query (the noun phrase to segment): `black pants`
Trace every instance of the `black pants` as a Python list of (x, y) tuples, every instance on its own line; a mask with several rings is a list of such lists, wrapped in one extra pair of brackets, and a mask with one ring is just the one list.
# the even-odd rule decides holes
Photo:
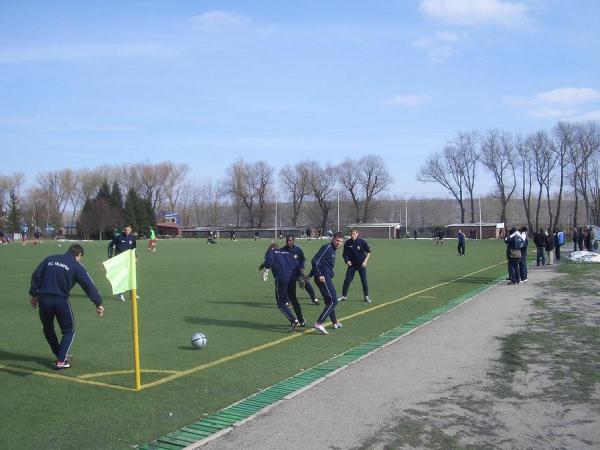
[(459, 243), (458, 246), (458, 254), (461, 255), (465, 256), (465, 244), (463, 243)]
[[(69, 301), (64, 298), (40, 298), (38, 306), (40, 319), (43, 325), (43, 329), (44, 335), (52, 351), (56, 356), (58, 361), (64, 361), (68, 353), (73, 341), (75, 333), (74, 326), (74, 319)], [(54, 319), (56, 318), (62, 333), (62, 337), (59, 343), (54, 326)]]

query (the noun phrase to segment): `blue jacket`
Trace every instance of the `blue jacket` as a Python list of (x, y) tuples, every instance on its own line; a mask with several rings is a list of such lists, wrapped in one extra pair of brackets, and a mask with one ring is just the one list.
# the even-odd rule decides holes
[(312, 269), (309, 275), (317, 277), (324, 276), (332, 278), (334, 277), (335, 256), (336, 250), (331, 243), (322, 246), (312, 259)]
[(305, 263), (306, 259), (302, 249), (298, 246), (295, 245), (290, 248), (288, 246), (284, 246), (279, 249), (280, 250), (284, 252), (287, 252), (293, 255), (296, 260), (301, 268), (304, 269), (305, 267)]
[(356, 267), (361, 265), (365, 259), (367, 254), (371, 252), (370, 248), (365, 240), (359, 237), (355, 240), (349, 239), (344, 243), (344, 249), (342, 254), (345, 264), (349, 261)]
[(125, 251), (136, 248), (136, 238), (131, 233), (128, 237), (123, 233), (121, 233), (115, 236), (114, 236), (108, 246), (108, 256), (109, 258), (113, 256), (113, 246), (114, 248), (114, 254), (115, 256)]
[(263, 265), (264, 267), (272, 270), (274, 276), (279, 279), (284, 279), (297, 278), (300, 274), (300, 267), (295, 257), (289, 252), (278, 249), (273, 249), (266, 252)]
[(462, 233), (458, 233), (458, 243), (462, 245), (466, 244), (465, 243), (465, 237), (464, 233), (460, 232)]
[(95, 305), (100, 305), (103, 303), (100, 294), (85, 269), (75, 258), (72, 253), (68, 252), (62, 255), (53, 255), (48, 257), (43, 260), (33, 273), (31, 279), (31, 287), (29, 293), (32, 297), (47, 298), (61, 298), (68, 299), (70, 291), (77, 282)]

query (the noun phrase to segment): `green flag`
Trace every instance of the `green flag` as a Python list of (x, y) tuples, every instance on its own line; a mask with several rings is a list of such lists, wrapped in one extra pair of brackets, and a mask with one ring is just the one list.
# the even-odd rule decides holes
[(135, 259), (135, 250), (127, 250), (112, 258), (104, 262), (103, 262), (106, 272), (106, 276), (112, 286), (113, 294), (118, 294), (133, 289), (137, 289)]

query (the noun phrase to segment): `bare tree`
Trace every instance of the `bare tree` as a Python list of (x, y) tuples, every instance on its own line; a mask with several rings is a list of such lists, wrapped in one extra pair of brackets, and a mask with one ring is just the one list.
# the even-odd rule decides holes
[(350, 196), (352, 202), (354, 215), (354, 222), (358, 224), (361, 220), (361, 214), (363, 207), (363, 202), (361, 198), (361, 194), (359, 191), (361, 186), (360, 177), (359, 163), (356, 161), (348, 158), (341, 163), (338, 167), (338, 172), (339, 182), (341, 185)]
[(189, 166), (185, 164), (174, 164), (167, 161), (162, 169), (166, 171), (165, 176), (165, 196), (168, 202), (169, 209), (174, 212), (177, 208), (178, 200), (185, 190), (186, 184), (186, 178), (190, 170)]
[(272, 180), (274, 169), (264, 161), (259, 161), (251, 165), (250, 165), (247, 179), (249, 184), (248, 187), (251, 194), (258, 202), (258, 209), (257, 226), (261, 227), (266, 220), (267, 210), (267, 203), (269, 195), (269, 191)]
[(513, 139), (509, 133), (501, 133), (496, 130), (490, 130), (484, 136), (481, 143), (481, 153), (484, 166), (491, 172), (494, 177), (497, 191), (496, 195), (500, 200), (501, 207), (500, 222), (506, 222), (506, 211), (508, 203), (516, 188), (515, 160), (516, 156)]
[(280, 170), (280, 177), (281, 183), (289, 194), (292, 205), (292, 216), (291, 218), (292, 226), (296, 227), (298, 222), (301, 206), (307, 194), (308, 184), (308, 173), (307, 162), (301, 162), (291, 166), (289, 163)]
[(462, 156), (458, 160), (463, 177), (465, 187), (469, 193), (471, 217), (471, 223), (475, 223), (474, 190), (478, 164), (481, 158), (481, 154), (477, 148), (479, 137), (477, 132), (460, 132), (455, 140), (449, 144), (453, 145), (457, 154)]
[(572, 165), (572, 180), (575, 187), (575, 213), (574, 226), (577, 227), (577, 221), (578, 193), (583, 197), (586, 208), (586, 216), (588, 223), (595, 221), (594, 216), (597, 216), (599, 209), (593, 205), (597, 204), (598, 192), (596, 188), (599, 182), (598, 179), (598, 161), (600, 149), (600, 131), (595, 122), (589, 122), (576, 127), (574, 140), (575, 144), (572, 149), (571, 159)]
[[(546, 132), (542, 131), (538, 131), (532, 135), (527, 140), (527, 144), (531, 156), (533, 172), (537, 185), (537, 199), (535, 221), (535, 226), (536, 230), (540, 228), (540, 212), (542, 200), (542, 195), (545, 189), (548, 194), (551, 183), (552, 170), (555, 157), (551, 149), (551, 144)], [(550, 222), (552, 221), (552, 217), (550, 217)]]
[(234, 203), (237, 214), (237, 225), (241, 226), (241, 210), (243, 206), (246, 210), (248, 215), (248, 221), (251, 227), (254, 227), (255, 221), (255, 194), (250, 190), (249, 183), (249, 165), (243, 159), (239, 159), (227, 168), (227, 174), (223, 184), (228, 195), (230, 195)]
[[(556, 201), (556, 211), (553, 223), (550, 223), (550, 229), (557, 228), (560, 221), (561, 209), (565, 179), (567, 173), (567, 169), (570, 161), (569, 155), (573, 153), (572, 148), (574, 145), (574, 129), (572, 125), (566, 122), (560, 122), (554, 127), (553, 134), (553, 144), (550, 148), (553, 153), (556, 160), (555, 170), (557, 171), (558, 181), (558, 195)], [(551, 207), (549, 198), (548, 196), (549, 208)]]
[(309, 170), (308, 185), (310, 189), (310, 193), (314, 198), (320, 210), (320, 226), (322, 230), (326, 229), (328, 224), (329, 216), (333, 204), (332, 197), (337, 181), (337, 168), (328, 164), (327, 166), (321, 168), (320, 164), (314, 161), (306, 163)]
[(367, 222), (372, 212), (375, 199), (382, 192), (386, 190), (393, 181), (386, 168), (384, 160), (380, 156), (374, 155), (368, 155), (360, 159), (359, 164), (360, 169), (359, 174), (359, 182), (364, 196), (362, 221)]
[(516, 154), (518, 157), (518, 166), (521, 180), (522, 198), (524, 209), (529, 229), (533, 231), (531, 209), (531, 202), (533, 183), (533, 167), (532, 158), (528, 141), (524, 140), (520, 135), (515, 138), (515, 146)]
[(461, 223), (464, 223), (465, 215), (465, 211), (463, 195), (464, 183), (463, 167), (460, 160), (461, 156), (454, 146), (449, 145), (444, 148), (443, 152), (432, 155), (419, 170), (417, 176), (417, 181), (435, 183), (439, 184), (451, 193), (458, 203), (460, 209)]

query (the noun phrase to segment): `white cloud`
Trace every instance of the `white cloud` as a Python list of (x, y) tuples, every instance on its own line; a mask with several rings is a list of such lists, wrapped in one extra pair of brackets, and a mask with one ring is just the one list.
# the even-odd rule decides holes
[(384, 105), (397, 106), (416, 107), (422, 105), (426, 103), (430, 100), (430, 96), (426, 95), (417, 95), (413, 94), (411, 95), (401, 95), (388, 99), (384, 100)]
[(586, 106), (589, 107), (600, 102), (600, 90), (584, 87), (577, 88), (573, 87), (563, 87), (539, 93), (531, 97), (514, 97), (507, 100), (510, 105), (524, 109), (529, 116), (540, 118), (552, 118), (574, 120), (597, 120), (599, 116), (599, 110), (585, 111)]
[(161, 45), (133, 44), (83, 44), (79, 45), (64, 45), (33, 47), (11, 48), (0, 48), (0, 63), (31, 62), (49, 60), (77, 60), (93, 58), (134, 57), (141, 56), (145, 57), (169, 54), (170, 52), (167, 48)]
[(423, 50), (427, 53), (429, 59), (437, 61), (442, 61), (447, 59), (455, 53), (458, 45), (462, 41), (466, 38), (466, 34), (444, 31), (439, 31), (429, 36), (425, 36), (413, 42), (414, 46)]
[(423, 0), (419, 8), (427, 16), (445, 23), (456, 25), (463, 25), (472, 26), (490, 24), (496, 24), (506, 26), (525, 26), (529, 24), (529, 20), (527, 15), (529, 8), (523, 2), (514, 2), (503, 0)]
[(190, 20), (195, 30), (205, 32), (218, 32), (241, 26), (249, 22), (249, 20), (243, 16), (222, 11), (214, 10), (197, 16), (191, 17)]

